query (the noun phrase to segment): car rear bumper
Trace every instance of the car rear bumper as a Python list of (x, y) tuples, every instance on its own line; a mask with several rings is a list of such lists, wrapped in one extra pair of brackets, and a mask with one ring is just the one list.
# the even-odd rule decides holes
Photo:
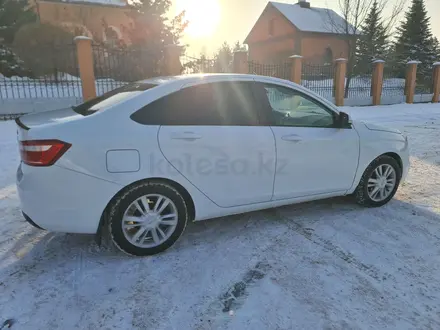
[(109, 201), (122, 187), (116, 184), (57, 166), (43, 167), (32, 167), (22, 163), (17, 170), (17, 186), (21, 207), (26, 219), (30, 223), (46, 230), (60, 232), (92, 234), (96, 234), (102, 213)]

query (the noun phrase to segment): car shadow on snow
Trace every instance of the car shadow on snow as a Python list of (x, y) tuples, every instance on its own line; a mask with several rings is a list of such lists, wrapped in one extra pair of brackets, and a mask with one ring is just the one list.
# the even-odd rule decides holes
[[(132, 258), (113, 248), (97, 246), (92, 235), (62, 234), (44, 232), (33, 228), (13, 243), (4, 254), (0, 263), (5, 262), (10, 265), (0, 270), (0, 288), (6, 296), (17, 297), (10, 303), (14, 306), (21, 306), (20, 299), (29, 292), (34, 292), (33, 299), (38, 304), (39, 294), (62, 306), (65, 302), (65, 297), (82, 297), (89, 302), (102, 298), (117, 304), (121, 296), (106, 296), (121, 284), (128, 294), (136, 289), (132, 281), (126, 279), (127, 274), (133, 279), (141, 275), (149, 283), (161, 283), (159, 279), (169, 272), (194, 274), (194, 269), (207, 273), (215, 272), (209, 267), (232, 267), (237, 275), (232, 277), (233, 284), (228, 290), (218, 292), (221, 309), (217, 313), (222, 313), (232, 308), (240, 308), (244, 301), (237, 305), (229, 298), (232, 294), (246, 300), (246, 289), (242, 284), (259, 285), (253, 277), (245, 280), (256, 265), (262, 264), (269, 270), (281, 265), (272, 263), (271, 252), (275, 246), (280, 259), (292, 257), (292, 242), (302, 242), (303, 238), (307, 239), (309, 248), (304, 249), (319, 259), (323, 251), (331, 258), (326, 261), (337, 263), (341, 260), (349, 266), (379, 282), (397, 269), (384, 271), (379, 264), (364, 259), (352, 245), (353, 240), (361, 240), (362, 249), (366, 249), (387, 232), (380, 242), (385, 250), (389, 250), (387, 257), (398, 260), (401, 247), (408, 242), (407, 258), (417, 258), (420, 251), (416, 249), (417, 241), (429, 240), (431, 245), (440, 240), (435, 234), (440, 231), (440, 215), (396, 199), (382, 208), (372, 209), (359, 207), (349, 198), (335, 198), (326, 200), (288, 206), (189, 224), (185, 233), (173, 248), (159, 255), (146, 258)], [(190, 276), (171, 275), (180, 279), (180, 285), (191, 287), (197, 279)], [(88, 286), (94, 287), (99, 294), (89, 294)], [(62, 291), (50, 291), (52, 287), (62, 288)], [(17, 258), (15, 262), (8, 262), (8, 258)], [(343, 232), (334, 237), (331, 232)], [(420, 269), (416, 268), (411, 272), (418, 274)], [(357, 236), (365, 230), (366, 236)], [(278, 238), (285, 243), (278, 245)], [(298, 259), (305, 263), (309, 259)], [(249, 260), (255, 257), (250, 263), (243, 260)], [(223, 285), (231, 284), (227, 280)], [(102, 276), (106, 281), (99, 281)], [(405, 238), (413, 239), (406, 242)], [(111, 277), (104, 275), (111, 273)]]
[[(399, 210), (399, 216), (420, 217), (434, 220), (440, 222), (440, 216), (426, 209), (398, 200), (394, 200), (384, 207), (375, 209), (362, 208), (353, 203), (349, 197), (344, 197), (287, 206), (209, 220), (199, 222), (189, 223), (183, 235), (174, 247), (163, 253), (153, 257), (159, 261), (168, 255), (177, 253), (196, 252), (204, 246), (216, 244), (221, 246), (230, 239), (244, 239), (250, 231), (269, 230), (272, 226), (293, 227), (302, 228), (313, 233), (313, 227), (325, 224), (328, 217), (332, 216), (332, 221), (340, 221), (341, 225), (352, 217), (363, 216), (368, 220), (368, 216), (374, 212), (377, 217), (382, 211), (384, 218)], [(99, 263), (105, 263), (107, 259), (118, 260), (124, 260), (131, 258), (113, 247), (111, 243), (105, 243), (101, 246), (97, 245), (92, 235), (50, 233), (34, 228), (18, 239), (0, 258), (0, 262), (13, 256), (19, 259), (10, 265), (10, 271), (3, 269), (3, 273), (7, 276), (16, 274), (22, 270), (31, 269), (37, 264), (47, 267), (56, 267), (60, 264), (60, 260), (68, 260), (79, 254), (95, 260)], [(247, 237), (251, 245), (253, 237)]]

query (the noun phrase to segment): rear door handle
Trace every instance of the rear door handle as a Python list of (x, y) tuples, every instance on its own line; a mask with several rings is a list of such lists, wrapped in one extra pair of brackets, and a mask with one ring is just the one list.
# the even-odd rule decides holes
[(202, 136), (193, 132), (179, 132), (177, 133), (172, 133), (171, 138), (175, 140), (179, 140), (194, 141), (202, 138)]
[(282, 136), (281, 140), (297, 143), (301, 141), (302, 141), (301, 137), (299, 137), (299, 136), (295, 134), (290, 134), (292, 135), (288, 135)]

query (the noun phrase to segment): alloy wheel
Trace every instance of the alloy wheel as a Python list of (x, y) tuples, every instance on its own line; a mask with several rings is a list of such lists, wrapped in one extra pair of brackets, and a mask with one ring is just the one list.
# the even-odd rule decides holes
[(158, 194), (149, 194), (138, 198), (128, 206), (122, 219), (122, 228), (125, 238), (132, 244), (141, 248), (151, 248), (156, 247), (168, 240), (175, 230), (178, 222), (178, 212), (176, 206), (168, 197)]
[(376, 202), (381, 202), (388, 198), (392, 193), (396, 185), (397, 179), (397, 175), (395, 169), (391, 165), (387, 164), (382, 164), (377, 167), (372, 173), (368, 181), (368, 194), (371, 199)]

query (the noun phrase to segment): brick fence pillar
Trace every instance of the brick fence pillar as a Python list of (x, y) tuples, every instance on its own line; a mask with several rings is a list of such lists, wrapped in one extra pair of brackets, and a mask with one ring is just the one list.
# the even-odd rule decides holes
[(233, 57), (233, 72), (236, 73), (243, 74), (247, 74), (249, 73), (248, 62), (248, 52), (246, 51), (235, 51)]
[(414, 97), (416, 84), (417, 66), (420, 62), (416, 61), (411, 61), (407, 63), (407, 67), (406, 80), (405, 87), (406, 103), (411, 104), (414, 102)]
[(294, 55), (288, 58), (291, 60), (291, 81), (298, 84), (301, 84), (302, 70), (302, 56), (298, 55)]
[(335, 104), (338, 106), (344, 106), (345, 82), (347, 66), (347, 60), (342, 58), (336, 60), (336, 67), (334, 80), (335, 92)]
[(381, 99), (383, 84), (384, 61), (382, 60), (374, 60), (373, 64), (372, 87), (373, 106), (374, 105), (380, 105), (381, 103)]
[(179, 75), (182, 73), (183, 67), (181, 63), (180, 58), (182, 54), (182, 51), (183, 47), (179, 45), (167, 45), (166, 47), (165, 45), (164, 58), (165, 61), (164, 66), (164, 75), (174, 76), (175, 75)]
[(433, 64), (433, 71), (434, 69), (433, 78), (433, 97), (432, 101), (433, 103), (437, 103), (439, 102), (440, 90), (440, 62), (437, 62)]
[(79, 71), (82, 85), (82, 90), (83, 100), (86, 101), (92, 99), (96, 97), (96, 90), (94, 70), (92, 48), (92, 39), (88, 37), (82, 36), (78, 36), (74, 38), (77, 50), (77, 58), (79, 67)]

